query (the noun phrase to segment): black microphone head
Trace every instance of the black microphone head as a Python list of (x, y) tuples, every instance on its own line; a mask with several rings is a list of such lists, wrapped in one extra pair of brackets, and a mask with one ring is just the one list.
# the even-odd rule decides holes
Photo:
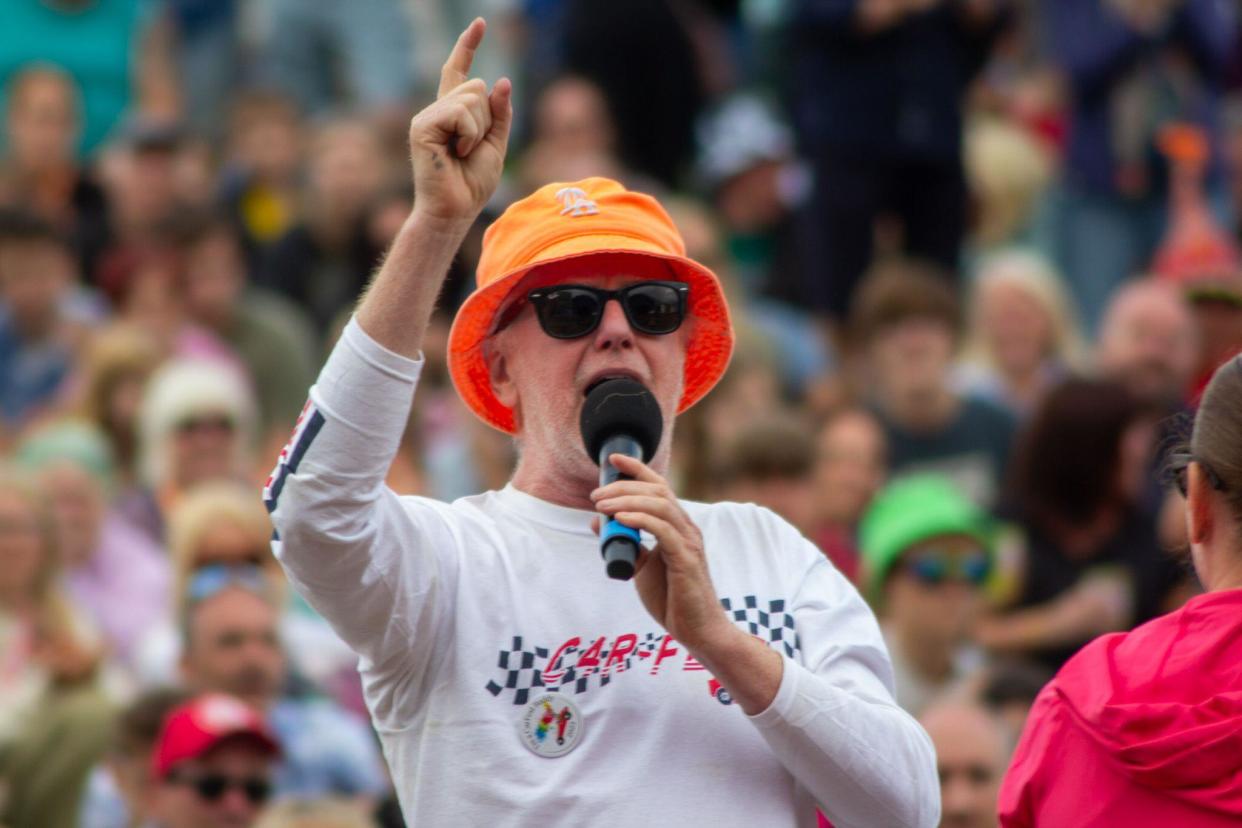
[(637, 381), (626, 378), (617, 378), (598, 383), (587, 395), (581, 412), (580, 428), (587, 455), (598, 464), (600, 451), (607, 438), (620, 434), (633, 438), (642, 448), (644, 461), (650, 460), (659, 445), (662, 433), (663, 421), (661, 412), (653, 394)]

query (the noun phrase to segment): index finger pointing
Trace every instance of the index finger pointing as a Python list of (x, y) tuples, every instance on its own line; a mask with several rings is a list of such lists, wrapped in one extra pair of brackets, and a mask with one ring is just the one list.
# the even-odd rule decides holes
[(459, 37), (448, 59), (442, 68), (440, 81), (437, 97), (441, 97), (467, 80), (475, 52), (482, 41), (486, 27), (485, 21), (480, 16), (472, 21)]

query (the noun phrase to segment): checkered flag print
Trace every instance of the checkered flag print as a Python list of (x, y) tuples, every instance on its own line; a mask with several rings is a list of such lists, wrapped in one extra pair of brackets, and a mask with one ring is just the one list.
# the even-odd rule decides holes
[(755, 595), (748, 595), (739, 600), (722, 598), (721, 603), (723, 607), (737, 625), (750, 633), (766, 641), (773, 647), (781, 646), (788, 657), (793, 658), (800, 649), (800, 639), (796, 630), (793, 615), (785, 610), (786, 602), (782, 598), (761, 603)]
[[(581, 694), (594, 687), (608, 686), (617, 674), (636, 668), (649, 667), (651, 676), (671, 666), (668, 657), (675, 655), (679, 669), (688, 671), (705, 669), (674, 642), (669, 649), (661, 650), (667, 637), (661, 630), (638, 636), (620, 636), (611, 640), (587, 640), (558, 650), (557, 664), (549, 666), (550, 649), (542, 646), (526, 644), (522, 636), (513, 636), (510, 648), (499, 651), (497, 665), (500, 675), (486, 683), (486, 690), (495, 698), (509, 692), (514, 705), (526, 705), (534, 691), (544, 688), (565, 693)], [(794, 658), (801, 648), (793, 617), (783, 600), (760, 601), (752, 594), (739, 599), (723, 598), (720, 603), (736, 625)], [(627, 637), (625, 655), (612, 663), (610, 645), (614, 647)], [(550, 682), (545, 679), (545, 670), (554, 676)]]
[(664, 633), (648, 632), (636, 642), (633, 648), (618, 662), (609, 665), (611, 649), (602, 649), (598, 654), (598, 664), (581, 670), (576, 665), (581, 654), (590, 648), (591, 642), (566, 647), (560, 651), (552, 682), (546, 681), (544, 676), (550, 652), (548, 648), (537, 646), (524, 646), (523, 636), (513, 636), (511, 648), (499, 651), (497, 666), (501, 672), (499, 679), (489, 680), (485, 688), (493, 696), (511, 692), (515, 706), (526, 704), (533, 690), (540, 688), (582, 694), (593, 686), (603, 687), (611, 683), (615, 674), (632, 669), (642, 661), (653, 663), (664, 638)]
[(493, 680), (488, 682), (486, 689), (495, 697), (507, 690), (514, 692), (514, 705), (521, 705), (526, 703), (532, 689), (545, 687), (541, 670), (534, 665), (544, 663), (550, 654), (546, 648), (536, 646), (530, 649), (523, 649), (523, 636), (513, 636), (511, 649), (501, 650), (499, 654), (498, 666), (504, 673), (503, 684)]

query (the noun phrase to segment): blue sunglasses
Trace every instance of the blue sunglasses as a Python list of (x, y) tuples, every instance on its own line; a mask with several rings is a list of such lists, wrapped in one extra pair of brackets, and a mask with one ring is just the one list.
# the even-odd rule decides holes
[(922, 585), (935, 586), (950, 581), (964, 582), (972, 586), (980, 586), (986, 582), (992, 571), (991, 557), (983, 549), (964, 555), (953, 555), (933, 553), (916, 555), (905, 562), (904, 569)]

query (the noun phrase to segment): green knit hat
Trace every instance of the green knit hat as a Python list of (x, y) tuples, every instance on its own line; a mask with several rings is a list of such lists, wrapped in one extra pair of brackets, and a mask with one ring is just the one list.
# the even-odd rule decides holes
[(865, 589), (873, 604), (878, 604), (885, 579), (905, 551), (915, 544), (940, 536), (965, 535), (977, 539), (991, 554), (994, 543), (992, 520), (968, 499), (948, 478), (938, 475), (918, 475), (903, 478), (891, 483), (876, 496), (860, 524), (859, 541)]

